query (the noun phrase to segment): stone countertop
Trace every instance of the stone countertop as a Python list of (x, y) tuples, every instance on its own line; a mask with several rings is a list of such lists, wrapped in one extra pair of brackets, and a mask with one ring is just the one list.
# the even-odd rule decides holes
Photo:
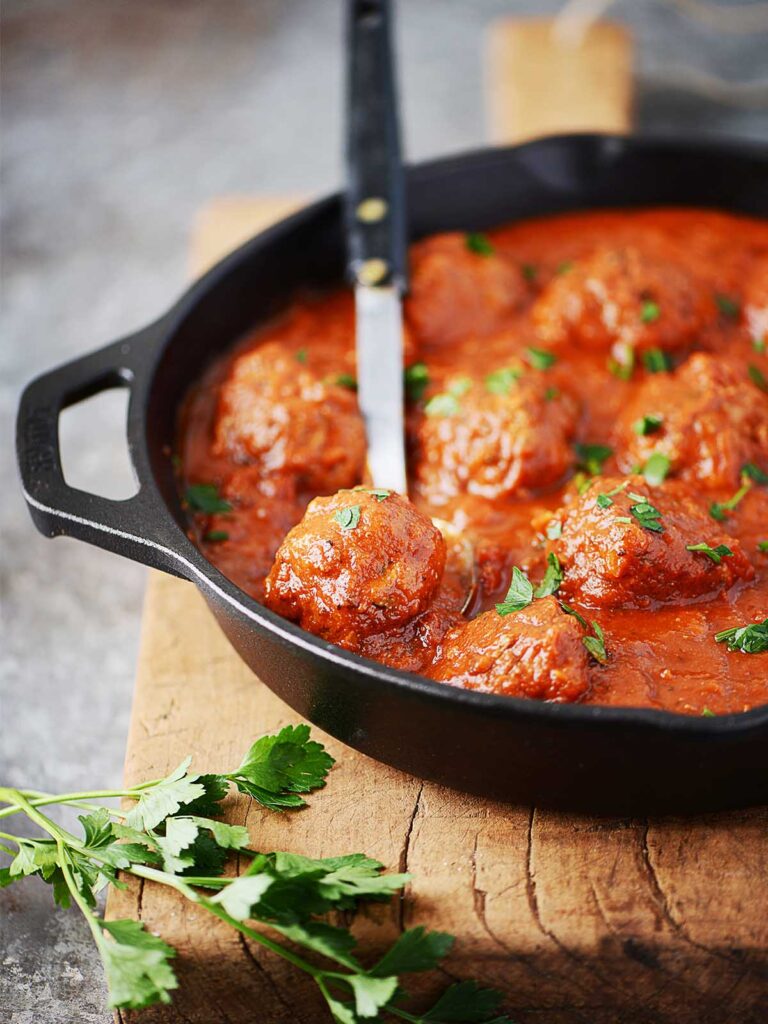
[[(340, 183), (341, 7), (339, 0), (242, 0), (191, 2), (136, 0), (129, 5), (92, 0), (5, 0), (2, 29), (3, 153), (2, 241), (3, 281), (0, 413), (6, 443), (0, 450), (2, 516), (0, 681), (1, 781), (53, 791), (119, 783), (129, 714), (145, 570), (70, 539), (51, 543), (34, 532), (20, 497), (10, 439), (19, 390), (37, 372), (135, 329), (165, 310), (185, 284), (189, 231), (196, 210), (213, 196), (228, 193), (321, 194)], [(733, 35), (683, 20), (672, 4), (625, 1), (610, 13), (634, 27), (639, 47), (639, 126), (662, 132), (700, 132), (768, 139), (768, 90), (759, 82), (768, 34)], [(412, 160), (483, 144), (482, 31), (493, 18), (507, 14), (547, 14), (561, 5), (500, 0), (411, 0), (400, 3), (398, 29), (407, 152)], [(100, 966), (85, 925), (74, 912), (53, 911), (48, 888), (30, 881), (0, 893), (2, 963), (0, 1001), (16, 1024), (110, 1021)], [(99, 443), (94, 449), (92, 420), (78, 414), (64, 429), (83, 481), (99, 481), (114, 496), (125, 460), (119, 432), (123, 408), (100, 411)], [(741, 108), (691, 95), (679, 86), (690, 81), (709, 92), (712, 74), (744, 82)]]

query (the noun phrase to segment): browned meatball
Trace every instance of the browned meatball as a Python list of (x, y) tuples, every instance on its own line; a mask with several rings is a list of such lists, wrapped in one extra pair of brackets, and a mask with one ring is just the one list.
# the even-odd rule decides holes
[(355, 484), (362, 478), (366, 447), (364, 427), (353, 390), (320, 378), (300, 363), (277, 343), (269, 343), (235, 359), (220, 389), (214, 433), (213, 453), (230, 455), (240, 462), (257, 464), (263, 475), (282, 474), (295, 476), (300, 486), (317, 491), (329, 492)]
[(509, 696), (526, 697), (561, 702), (573, 702), (585, 693), (589, 686), (588, 656), (583, 643), (584, 631), (575, 618), (563, 612), (554, 598), (546, 597), (517, 612), (502, 616), (491, 610), (446, 633), (439, 654), (428, 673), (435, 679), (466, 688)]
[(265, 585), (267, 606), (316, 635), (353, 650), (359, 650), (362, 639), (403, 624), (427, 609), (441, 578), (446, 558), (445, 541), (435, 525), (405, 498), (393, 493), (357, 489), (341, 491), (333, 496), (312, 500), (302, 521), (289, 532), (278, 551)]
[(416, 473), (423, 491), (440, 495), (452, 495), (464, 492), (489, 498), (499, 498), (548, 487), (562, 478), (574, 460), (570, 443), (576, 428), (576, 403), (570, 396), (548, 389), (540, 377), (528, 376), (510, 384), (506, 394), (490, 393), (482, 381), (465, 378), (447, 385), (450, 390), (429, 401), (416, 429)]
[[(551, 542), (550, 548), (558, 557), (565, 574), (558, 595), (583, 605), (594, 607), (638, 609), (716, 596), (738, 581), (751, 579), (755, 573), (737, 540), (725, 534), (700, 504), (681, 485), (650, 488), (641, 477), (598, 477), (573, 505), (561, 509), (554, 518), (562, 524), (559, 538)], [(733, 553), (712, 558), (702, 551), (690, 551), (687, 546), (703, 544), (715, 549), (723, 544)]]
[(751, 338), (768, 350), (768, 253), (757, 260), (745, 286), (743, 307), (744, 317)]
[(568, 272), (554, 277), (533, 307), (532, 316), (539, 338), (551, 344), (572, 344), (583, 347), (608, 350), (613, 347), (618, 356), (622, 350), (679, 349), (691, 344), (700, 329), (714, 318), (717, 309), (709, 289), (680, 264), (648, 251), (630, 246), (618, 249), (597, 249), (589, 256), (576, 262)]
[(468, 335), (484, 335), (499, 329), (513, 312), (524, 302), (528, 289), (519, 267), (496, 253), (482, 254), (469, 250), (466, 236), (458, 232), (434, 236), (411, 247), (410, 295), (405, 304), (406, 318), (420, 340), (429, 344), (447, 344)]
[(741, 467), (748, 462), (768, 463), (768, 398), (749, 382), (745, 369), (717, 355), (699, 353), (692, 356), (674, 373), (651, 375), (639, 385), (622, 414), (619, 427), (623, 443), (619, 456), (620, 465), (628, 471), (635, 463), (643, 463), (654, 452), (660, 452), (670, 458), (670, 473), (699, 486), (725, 491), (738, 485)]

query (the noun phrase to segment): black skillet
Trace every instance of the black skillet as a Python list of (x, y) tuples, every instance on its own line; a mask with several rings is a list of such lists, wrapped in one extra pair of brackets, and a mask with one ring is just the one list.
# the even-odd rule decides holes
[[(704, 719), (644, 709), (548, 704), (458, 690), (360, 658), (309, 635), (252, 601), (208, 562), (187, 537), (171, 460), (179, 402), (208, 364), (246, 332), (284, 306), (300, 287), (339, 285), (346, 265), (341, 198), (337, 195), (312, 205), (251, 240), (198, 281), (166, 316), (146, 329), (37, 378), (23, 393), (18, 418), (18, 457), (27, 502), (38, 529), (47, 536), (70, 535), (189, 579), (198, 586), (234, 647), (260, 678), (299, 713), (348, 744), (377, 759), (423, 777), (490, 796), (576, 810), (623, 813), (717, 809), (765, 801), (768, 796), (768, 706), (740, 714)], [(768, 155), (749, 145), (690, 143), (607, 136), (559, 136), (508, 149), (489, 149), (413, 167), (407, 175), (411, 237), (447, 230), (480, 230), (522, 218), (577, 209), (675, 204), (717, 208), (759, 216), (768, 215)], [(62, 478), (57, 425), (60, 410), (115, 384), (129, 388), (128, 443), (139, 483), (138, 495), (126, 501), (114, 501), (73, 489)], [(755, 672), (767, 671), (763, 658), (755, 658)]]

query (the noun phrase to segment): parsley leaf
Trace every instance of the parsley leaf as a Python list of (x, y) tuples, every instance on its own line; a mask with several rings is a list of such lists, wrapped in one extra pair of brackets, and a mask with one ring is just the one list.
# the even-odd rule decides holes
[(348, 389), (353, 391), (357, 391), (358, 387), (357, 379), (353, 375), (346, 373), (340, 373), (331, 379), (331, 383)]
[(465, 243), (468, 250), (479, 255), (486, 256), (490, 256), (494, 254), (495, 250), (493, 245), (488, 237), (484, 233), (476, 232), (466, 233), (465, 239)]
[(521, 266), (521, 272), (527, 283), (534, 283), (538, 275), (538, 269), (535, 264), (527, 263), (523, 263)]
[(407, 398), (412, 402), (416, 402), (420, 400), (429, 382), (429, 375), (427, 366), (422, 362), (418, 362), (406, 368), (404, 372), (404, 385)]
[(525, 351), (525, 357), (533, 369), (541, 371), (546, 371), (557, 362), (557, 356), (553, 353), (543, 349), (531, 347), (527, 347)]
[(186, 774), (192, 759), (188, 757), (180, 764), (178, 768), (164, 779), (142, 791), (135, 806), (126, 815), (125, 822), (129, 827), (145, 831), (152, 829), (167, 817), (174, 814), (182, 807), (205, 795), (205, 787), (197, 781), (198, 776)]
[(701, 712), (702, 717), (716, 717), (714, 713), (708, 707), (704, 707)]
[(300, 348), (295, 354), (296, 361), (303, 365), (307, 363), (308, 353), (306, 348)]
[(599, 444), (593, 444), (575, 443), (574, 449), (578, 458), (577, 467), (590, 475), (599, 475), (602, 471), (604, 463), (613, 455), (613, 449), (608, 446)]
[(387, 499), (392, 493), (390, 490), (381, 488), (369, 488), (362, 485), (354, 487), (354, 490), (371, 494), (377, 502), (381, 502)]
[(240, 791), (248, 794), (264, 806), (273, 809), (305, 806), (305, 801), (297, 794), (306, 793), (324, 786), (326, 777), (334, 761), (321, 744), (309, 739), (309, 727), (303, 724), (295, 726), (287, 726), (275, 735), (264, 736), (253, 744), (239, 768), (226, 776), (235, 784)]
[(661, 428), (663, 420), (662, 415), (651, 414), (647, 414), (636, 420), (632, 425), (632, 429), (637, 435), (644, 436), (655, 433)]
[(725, 545), (721, 544), (713, 548), (703, 542), (686, 546), (687, 550), (693, 552), (699, 552), (705, 555), (717, 565), (721, 562), (723, 557), (729, 557), (733, 556), (733, 552)]
[(446, 933), (426, 930), (423, 926), (417, 926), (402, 933), (394, 944), (368, 973), (374, 976), (379, 977), (404, 973), (431, 970), (448, 954), (454, 942), (454, 937)]
[(768, 553), (768, 540), (762, 540), (757, 542), (757, 549), (762, 553)]
[(213, 483), (201, 483), (190, 485), (187, 489), (185, 495), (186, 502), (193, 510), (207, 514), (225, 513), (232, 510), (231, 504), (220, 496), (217, 485)]
[(222, 530), (213, 530), (207, 532), (204, 536), (205, 541), (213, 543), (223, 542), (229, 539), (229, 535), (228, 531)]
[(715, 634), (715, 641), (719, 643), (725, 642), (729, 650), (752, 654), (768, 651), (768, 617), (761, 623), (751, 624), (722, 631)]
[(608, 369), (614, 376), (621, 380), (628, 381), (633, 375), (635, 363), (635, 354), (634, 349), (625, 344), (615, 345), (613, 352), (613, 356), (608, 360)]
[(741, 473), (744, 476), (762, 485), (768, 485), (768, 473), (763, 470), (756, 464), (750, 462), (742, 466)]
[(501, 616), (505, 616), (511, 613), (521, 610), (531, 604), (533, 597), (533, 586), (527, 577), (516, 565), (512, 571), (512, 579), (506, 596), (503, 602), (496, 605), (496, 611)]
[(668, 456), (661, 452), (654, 452), (649, 457), (642, 469), (642, 474), (646, 481), (651, 486), (658, 486), (665, 480), (670, 468), (670, 460)]
[(662, 350), (658, 348), (652, 348), (645, 351), (642, 356), (643, 364), (648, 372), (653, 373), (665, 372), (671, 370), (671, 361), (666, 353)]
[(334, 514), (333, 518), (340, 526), (342, 531), (348, 531), (354, 529), (359, 525), (361, 510), (359, 505), (354, 505), (337, 510)]
[(607, 492), (602, 492), (597, 494), (596, 501), (600, 508), (607, 509), (613, 505), (613, 498), (619, 493), (626, 489), (628, 482), (626, 481)]
[(719, 311), (722, 315), (730, 319), (738, 319), (740, 312), (740, 303), (735, 299), (725, 294), (717, 293), (715, 296), (715, 301)]
[(459, 400), (472, 386), (471, 378), (464, 376), (455, 379), (450, 383), (446, 391), (435, 395), (428, 401), (425, 407), (425, 414), (431, 417), (455, 416), (461, 412), (461, 406)]
[(547, 557), (547, 567), (543, 579), (534, 592), (535, 598), (542, 598), (556, 593), (562, 583), (563, 577), (563, 571), (558, 558), (556, 554), (550, 552)]
[(762, 391), (768, 393), (768, 380), (760, 369), (760, 368), (753, 364), (748, 365), (748, 374), (751, 381)]
[(608, 659), (604, 639), (604, 634), (601, 628), (597, 622), (593, 620), (592, 627), (594, 632), (592, 636), (583, 637), (583, 643), (589, 654), (597, 661), (601, 664), (606, 664)]
[(99, 945), (106, 972), (110, 1007), (118, 1008), (141, 1009), (157, 1003), (169, 1004), (171, 1000), (169, 993), (178, 987), (178, 983), (168, 961), (176, 955), (175, 950), (159, 938), (146, 931), (143, 925), (135, 921), (125, 919), (113, 921), (98, 921), (99, 926), (110, 936), (112, 941), (103, 938)]
[(712, 502), (709, 507), (709, 513), (711, 517), (719, 521), (725, 520), (729, 514), (735, 509), (751, 488), (751, 482), (745, 482), (733, 496), (725, 502)]
[(507, 367), (492, 372), (485, 377), (485, 385), (486, 389), (489, 393), (503, 395), (509, 394), (512, 388), (520, 377), (522, 373), (520, 369), (512, 367)]
[(645, 324), (649, 324), (654, 322), (659, 319), (661, 312), (660, 306), (656, 302), (650, 301), (644, 301), (641, 306), (640, 317), (641, 322)]
[(509, 1017), (491, 1017), (499, 1009), (502, 999), (501, 994), (492, 989), (481, 988), (472, 980), (455, 983), (448, 988), (431, 1008), (417, 1019), (417, 1024), (493, 1024), (513, 1024)]
[(654, 532), (663, 533), (665, 528), (660, 521), (661, 516), (661, 512), (640, 495), (630, 494), (630, 498), (637, 499), (635, 504), (630, 506), (629, 512), (639, 523), (644, 528)]
[(562, 261), (556, 268), (556, 274), (560, 275), (568, 273), (573, 267), (574, 265), (573, 261)]
[(752, 346), (754, 351), (759, 354), (764, 354), (768, 346), (768, 339), (765, 337), (754, 337), (752, 340)]

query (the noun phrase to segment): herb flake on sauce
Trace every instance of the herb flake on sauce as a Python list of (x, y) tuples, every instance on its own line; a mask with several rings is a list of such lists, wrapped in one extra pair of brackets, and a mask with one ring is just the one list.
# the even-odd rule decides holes
[(333, 518), (340, 526), (343, 531), (348, 531), (354, 529), (359, 525), (361, 510), (359, 505), (353, 505), (336, 511)]
[(761, 623), (751, 624), (724, 630), (715, 634), (715, 641), (719, 643), (725, 642), (730, 651), (739, 651), (743, 653), (753, 654), (762, 653), (768, 650), (768, 617)]

